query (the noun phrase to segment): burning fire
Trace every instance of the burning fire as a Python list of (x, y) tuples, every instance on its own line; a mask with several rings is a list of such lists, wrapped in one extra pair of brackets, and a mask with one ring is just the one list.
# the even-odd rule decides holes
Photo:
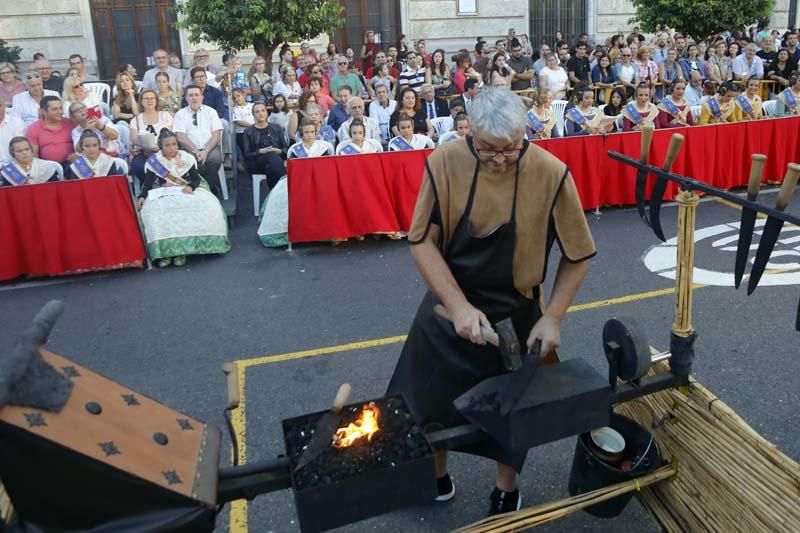
[(337, 448), (349, 447), (361, 438), (366, 437), (369, 442), (375, 433), (379, 430), (378, 422), (380, 414), (378, 407), (371, 403), (365, 406), (357, 419), (346, 427), (337, 429), (336, 433), (334, 437), (333, 446)]

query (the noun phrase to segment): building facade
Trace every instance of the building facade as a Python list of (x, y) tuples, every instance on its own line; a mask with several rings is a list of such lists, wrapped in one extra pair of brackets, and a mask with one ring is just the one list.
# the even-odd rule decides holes
[[(342, 50), (351, 47), (357, 54), (367, 30), (375, 31), (380, 43), (396, 43), (404, 33), (410, 43), (418, 39), (426, 39), (428, 52), (440, 47), (449, 53), (462, 48), (472, 49), (478, 35), (490, 42), (507, 34), (510, 27), (518, 34), (528, 34), (535, 47), (542, 42), (553, 43), (557, 30), (570, 40), (584, 31), (600, 42), (614, 33), (631, 29), (628, 20), (636, 14), (629, 0), (339, 0), (345, 10), (341, 28), (330, 39)], [(142, 73), (148, 66), (147, 62), (152, 50), (159, 47), (178, 53), (186, 61), (199, 46), (211, 50), (218, 60), (222, 53), (211, 43), (190, 43), (186, 32), (176, 28), (175, 0), (39, 0), (13, 1), (0, 1), (0, 36), (11, 44), (22, 46), (22, 67), (29, 63), (36, 52), (43, 52), (58, 70), (66, 71), (68, 55), (78, 53), (85, 57), (90, 70), (104, 79), (110, 79), (122, 64), (131, 63)], [(798, 0), (777, 0), (772, 27), (798, 27)], [(322, 35), (312, 43), (321, 49), (328, 44), (330, 37)], [(253, 55), (252, 51), (242, 51), (245, 64)]]

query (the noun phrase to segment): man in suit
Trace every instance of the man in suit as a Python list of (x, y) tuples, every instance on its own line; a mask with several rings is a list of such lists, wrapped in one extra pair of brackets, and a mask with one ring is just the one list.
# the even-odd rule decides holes
[(422, 99), (421, 104), (425, 111), (428, 118), (431, 119), (450, 116), (450, 115), (447, 103), (443, 100), (435, 98), (435, 92), (433, 86), (429, 84), (423, 84), (420, 92)]

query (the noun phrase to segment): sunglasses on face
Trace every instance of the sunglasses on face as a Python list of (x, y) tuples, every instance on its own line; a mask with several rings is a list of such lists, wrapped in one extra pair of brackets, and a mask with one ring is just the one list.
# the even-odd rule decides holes
[(26, 79), (30, 80), (31, 79), (36, 79), (40, 78), (39, 74), (28, 74), (26, 77)]

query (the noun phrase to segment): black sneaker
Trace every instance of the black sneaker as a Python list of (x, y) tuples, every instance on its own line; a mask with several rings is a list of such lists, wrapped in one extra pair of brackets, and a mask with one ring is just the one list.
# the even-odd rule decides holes
[(516, 511), (521, 509), (522, 501), (521, 495), (518, 488), (512, 492), (505, 492), (496, 487), (495, 488), (490, 495), (490, 509), (488, 515), (489, 516)]
[(445, 502), (450, 500), (454, 497), (455, 493), (455, 487), (449, 474), (447, 474), (441, 478), (437, 478), (438, 495), (435, 499), (435, 501), (440, 502)]

